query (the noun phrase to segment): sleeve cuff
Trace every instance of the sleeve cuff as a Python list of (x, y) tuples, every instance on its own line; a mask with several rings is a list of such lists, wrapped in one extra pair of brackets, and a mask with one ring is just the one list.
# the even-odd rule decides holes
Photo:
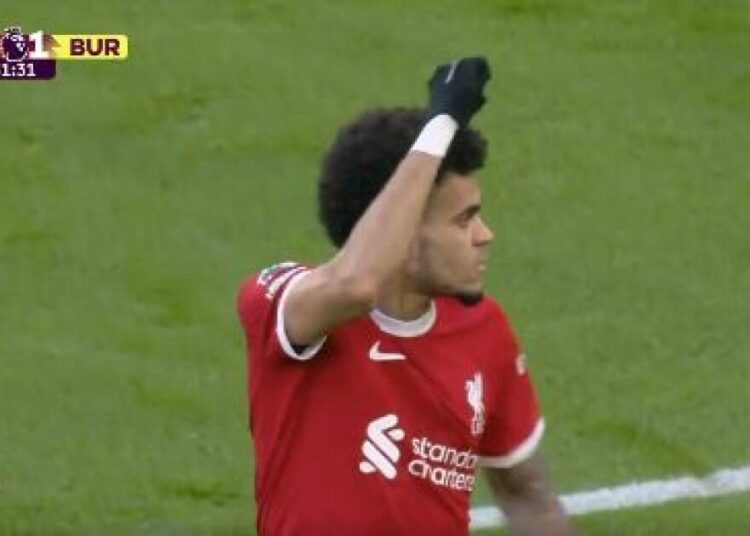
[(509, 468), (530, 458), (537, 448), (542, 438), (545, 428), (545, 421), (541, 417), (537, 422), (531, 434), (519, 445), (507, 455), (492, 457), (479, 456), (478, 466), (494, 468)]
[(276, 332), (279, 343), (285, 354), (292, 359), (303, 361), (308, 360), (315, 356), (322, 347), (328, 336), (321, 337), (318, 341), (306, 346), (302, 352), (297, 352), (289, 340), (284, 325), (284, 316), (283, 314), (286, 301), (289, 291), (302, 279), (310, 273), (309, 270), (305, 270), (292, 277), (282, 292), (277, 309), (276, 322)]

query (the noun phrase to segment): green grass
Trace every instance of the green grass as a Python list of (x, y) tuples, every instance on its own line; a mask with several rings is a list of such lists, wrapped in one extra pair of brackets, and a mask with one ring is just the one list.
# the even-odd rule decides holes
[[(749, 8), (746, 2), (542, 0), (403, 2), (160, 1), (102, 2), (41, 0), (4, 7), (2, 22), (57, 33), (128, 33), (132, 56), (124, 63), (61, 63), (54, 83), (1, 84), (4, 132), (0, 161), (0, 534), (235, 534), (252, 532), (252, 461), (246, 424), (243, 343), (234, 314), (234, 292), (246, 273), (287, 257), (318, 262), (332, 253), (315, 221), (314, 195), (319, 157), (340, 124), (366, 106), (423, 103), (425, 81), (436, 61), (481, 51), (492, 59), (494, 75), (489, 104), (477, 122), (491, 140), (491, 156), (483, 176), (487, 217), (497, 236), (488, 288), (504, 302), (527, 349), (550, 426), (544, 449), (559, 489), (568, 491), (742, 464), (750, 460), (747, 420), (750, 341), (750, 197)], [(608, 534), (692, 533), (742, 534), (746, 496), (586, 517), (581, 532)]]

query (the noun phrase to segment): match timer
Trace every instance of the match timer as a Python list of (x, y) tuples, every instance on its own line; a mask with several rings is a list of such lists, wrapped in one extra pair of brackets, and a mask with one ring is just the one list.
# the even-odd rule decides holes
[(0, 80), (48, 80), (55, 77), (57, 62), (63, 60), (125, 60), (128, 56), (128, 36), (119, 34), (113, 35), (87, 35), (50, 34), (40, 31), (25, 35), (19, 26), (12, 26), (0, 32)]

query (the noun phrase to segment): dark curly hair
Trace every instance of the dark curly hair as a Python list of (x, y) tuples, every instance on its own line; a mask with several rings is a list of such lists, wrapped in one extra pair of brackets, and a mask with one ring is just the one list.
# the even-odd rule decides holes
[[(333, 144), (323, 159), (318, 189), (318, 209), (319, 217), (331, 241), (339, 248), (344, 244), (356, 223), (386, 183), (416, 139), (424, 122), (424, 109), (399, 107), (367, 111), (340, 130)], [(458, 131), (439, 169), (436, 182), (440, 182), (447, 172), (468, 174), (483, 167), (486, 155), (487, 142), (478, 130), (467, 128)]]

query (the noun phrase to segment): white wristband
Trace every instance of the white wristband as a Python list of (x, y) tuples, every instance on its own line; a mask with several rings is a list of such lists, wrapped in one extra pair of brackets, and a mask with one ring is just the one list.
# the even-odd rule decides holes
[(432, 118), (423, 128), (410, 150), (426, 153), (441, 158), (445, 156), (449, 147), (458, 128), (458, 124), (453, 118), (446, 114), (441, 114)]

